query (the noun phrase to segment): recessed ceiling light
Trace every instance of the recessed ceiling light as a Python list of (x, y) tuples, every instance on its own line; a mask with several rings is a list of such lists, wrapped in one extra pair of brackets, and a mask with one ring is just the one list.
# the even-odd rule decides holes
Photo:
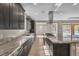
[(56, 3), (55, 6), (60, 6), (64, 3)]
[(37, 5), (37, 3), (32, 3), (35, 5)]

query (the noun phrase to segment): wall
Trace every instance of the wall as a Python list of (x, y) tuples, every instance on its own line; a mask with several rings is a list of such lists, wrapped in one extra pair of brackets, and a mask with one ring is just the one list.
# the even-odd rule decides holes
[[(56, 35), (57, 33), (57, 27), (56, 29), (57, 25), (58, 24), (49, 24), (46, 22), (36, 22), (36, 34), (42, 34), (47, 33), (51, 33)], [(55, 30), (56, 30), (56, 31), (55, 32)]]
[(36, 22), (36, 34), (38, 34), (38, 35), (46, 33), (48, 31), (47, 27), (47, 23), (45, 22)]
[(24, 33), (26, 31), (22, 30), (0, 30), (1, 35), (0, 33), (0, 39), (10, 37), (16, 37)]

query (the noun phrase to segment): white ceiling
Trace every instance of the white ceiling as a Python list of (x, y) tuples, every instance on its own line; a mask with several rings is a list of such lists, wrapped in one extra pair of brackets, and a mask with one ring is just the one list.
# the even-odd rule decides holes
[(53, 10), (57, 7), (53, 5), (55, 4), (49, 3), (39, 3), (36, 5), (35, 5), (32, 3), (22, 3), (23, 6), (26, 11), (26, 14), (31, 16), (34, 20), (46, 20), (47, 22), (48, 18), (48, 12), (49, 10)]
[[(71, 19), (71, 20), (75, 20), (78, 19), (79, 16), (79, 4), (76, 5), (74, 6), (73, 3), (64, 3), (64, 4), (62, 4), (62, 6), (57, 10), (57, 12), (54, 13), (54, 19), (56, 19), (56, 20), (70, 20)], [(71, 18), (72, 18), (72, 19)]]
[(31, 16), (34, 20), (47, 21), (49, 20), (48, 15), (49, 10), (50, 11), (54, 11), (53, 18), (55, 20), (64, 20), (71, 19), (71, 18), (75, 17), (76, 20), (76, 16), (78, 19), (79, 15), (79, 4), (69, 3), (64, 3), (60, 4), (56, 3), (38, 3), (35, 5), (32, 3), (22, 3), (22, 5), (24, 8), (26, 12), (26, 14)]

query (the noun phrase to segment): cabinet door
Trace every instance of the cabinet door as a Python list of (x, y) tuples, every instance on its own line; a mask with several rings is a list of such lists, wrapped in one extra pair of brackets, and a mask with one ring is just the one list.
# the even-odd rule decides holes
[(10, 23), (9, 14), (9, 10), (10, 12), (9, 7), (9, 3), (4, 3), (3, 6), (3, 10), (4, 20), (4, 24), (5, 28), (4, 26), (5, 29), (9, 29), (10, 26), (9, 21)]
[(20, 29), (24, 29), (24, 12), (21, 7), (21, 6), (18, 5), (19, 9), (19, 21), (18, 19), (19, 23), (19, 27)]
[(22, 11), (22, 28), (23, 30), (25, 25), (24, 24), (25, 21), (24, 20), (24, 11)]
[[(20, 5), (21, 4), (9, 3), (3, 3), (1, 4), (0, 2), (0, 29), (22, 29), (23, 28), (24, 30), (24, 11)], [(19, 6), (19, 7), (18, 8), (18, 6)]]
[(18, 19), (18, 28), (20, 29), (21, 17), (21, 13), (20, 15), (21, 9), (19, 5), (18, 6), (18, 14), (19, 12)]
[(13, 27), (13, 3), (10, 3), (10, 29), (14, 28)]
[(4, 21), (3, 16), (3, 4), (0, 4), (0, 29), (3, 29), (4, 27), (4, 26), (3, 19)]
[(22, 9), (20, 9), (20, 13), (21, 17), (20, 22), (20, 29), (24, 29), (24, 13)]
[(53, 44), (53, 55), (56, 56), (69, 56), (70, 54), (70, 45), (68, 44)]
[(18, 27), (18, 9), (16, 4), (13, 4), (13, 29), (17, 29)]

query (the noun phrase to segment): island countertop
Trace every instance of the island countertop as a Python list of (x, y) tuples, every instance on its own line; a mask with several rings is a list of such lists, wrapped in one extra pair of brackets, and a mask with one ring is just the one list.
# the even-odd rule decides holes
[(53, 43), (61, 43), (59, 44), (64, 43), (79, 43), (79, 40), (65, 40), (59, 41), (61, 40), (56, 40), (55, 38), (51, 38), (47, 37), (45, 38), (49, 40)]

